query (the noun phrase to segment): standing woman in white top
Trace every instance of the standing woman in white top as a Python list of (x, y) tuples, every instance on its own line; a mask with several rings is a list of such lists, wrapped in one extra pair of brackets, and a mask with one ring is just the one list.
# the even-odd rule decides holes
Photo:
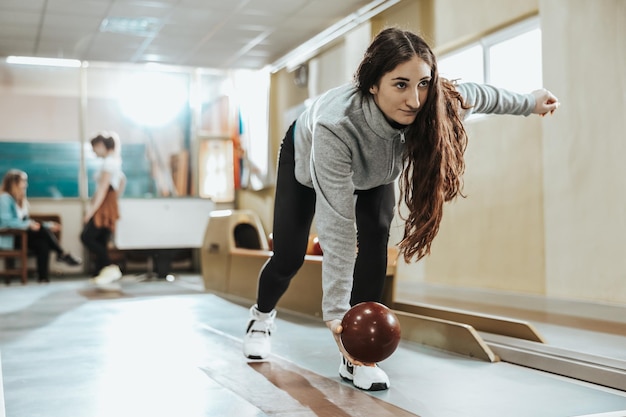
[(119, 266), (112, 263), (108, 253), (108, 245), (115, 228), (116, 223), (119, 218), (118, 203), (119, 196), (123, 195), (126, 179), (122, 169), (122, 162), (118, 135), (113, 132), (101, 132), (90, 140), (94, 153), (103, 160), (101, 168), (96, 174), (96, 190), (88, 207), (84, 219), (85, 226), (81, 235), (81, 240), (85, 246), (95, 257), (95, 263), (97, 275), (94, 279), (95, 285), (106, 285), (118, 280), (123, 276)]

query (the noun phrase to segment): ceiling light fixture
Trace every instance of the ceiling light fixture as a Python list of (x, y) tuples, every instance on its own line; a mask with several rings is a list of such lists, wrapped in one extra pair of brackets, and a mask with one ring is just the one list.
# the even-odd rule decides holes
[(76, 59), (47, 58), (43, 57), (10, 56), (6, 57), (6, 62), (10, 64), (35, 65), (44, 66), (67, 67), (76, 68), (81, 66), (81, 61)]
[(102, 32), (108, 32), (122, 34), (126, 34), (142, 36), (151, 35), (155, 33), (159, 30), (160, 24), (159, 20), (155, 18), (139, 18), (117, 17), (110, 17), (104, 19), (101, 23), (99, 30)]

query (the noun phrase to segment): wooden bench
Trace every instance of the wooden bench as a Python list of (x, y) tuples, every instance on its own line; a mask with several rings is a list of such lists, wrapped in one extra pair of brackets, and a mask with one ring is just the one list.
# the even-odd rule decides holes
[[(0, 276), (4, 277), (5, 283), (10, 283), (11, 276), (18, 276), (22, 284), (28, 283), (28, 258), (31, 254), (28, 250), (28, 234), (27, 230), (15, 229), (0, 229), (0, 236), (13, 236), (19, 243), (18, 247), (8, 250), (0, 249), (0, 258), (4, 259), (4, 270), (0, 270)], [(61, 224), (60, 216), (55, 214), (37, 214), (30, 217), (40, 223), (48, 221), (53, 221)], [(60, 241), (60, 230), (54, 234)], [(16, 259), (18, 266), (16, 267)]]
[[(4, 258), (4, 270), (0, 270), (0, 276), (5, 277), (5, 283), (10, 283), (10, 276), (19, 276), (22, 284), (26, 284), (28, 279), (28, 265), (26, 261), (28, 256), (28, 243), (27, 241), (28, 235), (26, 230), (14, 229), (2, 229), (0, 232), (0, 236), (13, 236), (15, 240), (21, 240), (19, 246), (12, 249), (0, 249), (0, 258)], [(15, 267), (14, 259), (20, 259), (19, 268)]]

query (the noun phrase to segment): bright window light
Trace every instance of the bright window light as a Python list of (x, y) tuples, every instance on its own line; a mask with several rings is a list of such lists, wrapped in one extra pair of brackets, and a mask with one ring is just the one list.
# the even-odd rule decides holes
[(493, 45), (489, 49), (490, 77), (489, 82), (499, 87), (521, 92), (529, 92), (542, 87), (541, 29), (537, 28)]
[(459, 82), (471, 82), (484, 83), (484, 71), (483, 50), (481, 44), (476, 44), (471, 46), (444, 56), (438, 60), (438, 68), (441, 76), (450, 80), (459, 80)]
[[(438, 69), (442, 77), (461, 82), (470, 82), (485, 83), (521, 93), (529, 92), (542, 87), (542, 48), (541, 31), (538, 18), (531, 18), (503, 29), (481, 39), (475, 43), (447, 54), (438, 59)], [(475, 119), (482, 116), (475, 114), (469, 117)]]
[(216, 202), (232, 202), (234, 199), (234, 177), (233, 150), (232, 141), (216, 139), (214, 140), (206, 140), (200, 143), (199, 156), (199, 196), (205, 198), (210, 198)]
[(269, 84), (270, 79), (269, 72), (264, 70), (256, 71), (240, 70), (235, 72), (234, 77), (235, 102), (239, 105), (242, 130), (240, 139), (246, 154), (243, 155), (245, 171), (243, 180), (248, 188), (259, 189), (266, 187), (269, 166), (268, 129), (268, 116), (269, 110), (268, 106)]
[(47, 58), (37, 57), (14, 56), (8, 56), (5, 61), (10, 64), (33, 65), (45, 66), (68, 67), (77, 68), (81, 66), (81, 61), (74, 59)]
[(171, 74), (159, 73), (142, 73), (128, 78), (120, 85), (119, 104), (123, 113), (140, 126), (154, 127), (165, 125), (177, 117), (188, 100), (188, 85), (187, 78)]

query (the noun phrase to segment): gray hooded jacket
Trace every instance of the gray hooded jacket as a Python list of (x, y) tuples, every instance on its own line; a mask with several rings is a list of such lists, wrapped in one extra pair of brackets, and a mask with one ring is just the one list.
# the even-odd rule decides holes
[[(393, 182), (401, 173), (404, 142), (404, 132), (391, 126), (375, 103), (371, 95), (363, 96), (354, 85), (349, 84), (331, 90), (316, 99), (297, 119), (294, 134), (295, 158), (295, 177), (301, 184), (314, 188), (316, 193), (316, 227), (324, 252), (322, 268), (323, 302), (322, 302), (323, 320), (341, 319), (349, 307), (356, 251), (355, 206), (354, 191), (365, 190)], [(473, 107), (463, 114), (464, 119), (472, 113), (484, 113), (529, 115), (536, 104), (533, 94), (517, 94), (487, 85), (464, 83), (456, 86), (466, 103)]]

